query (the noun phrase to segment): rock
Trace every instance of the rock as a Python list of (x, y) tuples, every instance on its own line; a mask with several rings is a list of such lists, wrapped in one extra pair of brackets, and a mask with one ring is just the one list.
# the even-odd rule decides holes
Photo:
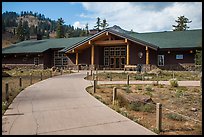
[(191, 108), (191, 111), (196, 112), (197, 110), (197, 108)]

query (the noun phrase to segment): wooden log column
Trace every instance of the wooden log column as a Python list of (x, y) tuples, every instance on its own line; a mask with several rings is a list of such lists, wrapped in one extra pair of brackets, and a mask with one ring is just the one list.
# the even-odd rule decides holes
[(149, 64), (149, 49), (150, 48), (146, 47), (146, 64)]
[(76, 65), (78, 65), (78, 53), (76, 53)]
[(91, 48), (91, 65), (94, 65), (94, 45), (92, 45)]
[[(129, 65), (129, 43), (127, 42), (127, 59), (126, 64)], [(128, 40), (124, 40), (126, 41)]]

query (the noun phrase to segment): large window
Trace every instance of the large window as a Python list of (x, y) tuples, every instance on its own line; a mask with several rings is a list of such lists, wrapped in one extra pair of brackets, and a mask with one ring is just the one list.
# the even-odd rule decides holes
[(54, 54), (54, 66), (59, 67), (63, 67), (67, 65), (68, 60), (66, 56), (62, 53), (60, 53), (57, 51), (55, 51)]
[(164, 66), (164, 55), (158, 55), (158, 66)]

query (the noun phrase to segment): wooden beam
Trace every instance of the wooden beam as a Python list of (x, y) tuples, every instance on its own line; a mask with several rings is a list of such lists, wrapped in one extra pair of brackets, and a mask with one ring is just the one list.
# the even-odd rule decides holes
[(149, 64), (149, 49), (146, 45), (146, 64)]
[(89, 40), (88, 44), (91, 44), (91, 41)]
[(125, 40), (109, 40), (107, 41), (97, 41), (93, 43), (96, 45), (119, 45), (117, 44), (124, 45), (128, 44), (123, 41)]
[(94, 45), (92, 45), (91, 50), (91, 65), (94, 65)]
[(125, 39), (125, 43), (129, 42), (127, 41), (129, 40)]
[(78, 51), (76, 54), (76, 65), (78, 65)]
[(106, 32), (106, 35), (108, 35), (108, 32)]
[(126, 65), (129, 65), (129, 44), (127, 42), (127, 60)]

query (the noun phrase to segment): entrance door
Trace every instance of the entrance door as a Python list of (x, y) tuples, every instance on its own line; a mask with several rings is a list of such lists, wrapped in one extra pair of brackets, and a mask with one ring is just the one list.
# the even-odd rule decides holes
[(120, 58), (119, 57), (115, 57), (115, 68), (120, 68)]

